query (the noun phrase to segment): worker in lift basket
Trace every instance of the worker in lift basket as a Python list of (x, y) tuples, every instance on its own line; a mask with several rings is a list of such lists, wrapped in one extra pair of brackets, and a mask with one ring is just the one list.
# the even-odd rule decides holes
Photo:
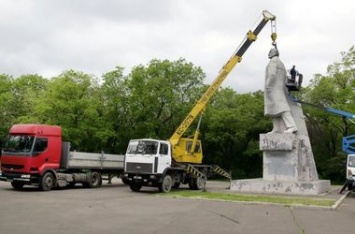
[[(278, 132), (293, 133), (297, 133), (297, 128), (293, 117), (291, 113), (291, 109), (287, 100), (287, 89), (285, 85), (286, 79), (286, 71), (285, 67), (283, 63), (279, 58), (279, 52), (275, 45), (275, 47), (271, 49), (268, 55), (270, 60), (266, 68), (265, 75), (264, 107), (264, 112), (265, 116), (272, 118), (273, 124), (273, 129), (270, 133)], [(283, 125), (286, 127), (285, 129)]]
[(294, 83), (296, 80), (296, 76), (299, 74), (295, 67), (295, 65), (293, 65), (290, 71), (291, 78), (290, 81)]

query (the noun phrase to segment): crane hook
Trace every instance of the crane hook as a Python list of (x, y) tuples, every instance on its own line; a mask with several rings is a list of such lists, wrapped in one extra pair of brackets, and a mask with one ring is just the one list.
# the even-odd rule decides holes
[(274, 45), (275, 47), (276, 43), (277, 36), (276, 29), (276, 20), (272, 20), (271, 23), (271, 33), (272, 45)]

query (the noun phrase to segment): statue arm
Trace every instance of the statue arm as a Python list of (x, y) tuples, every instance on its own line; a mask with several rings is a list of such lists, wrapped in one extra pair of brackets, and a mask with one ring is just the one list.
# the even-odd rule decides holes
[(266, 69), (266, 75), (265, 86), (267, 87), (271, 87), (275, 86), (275, 84), (277, 77), (277, 66), (274, 66), (276, 65), (271, 63), (271, 60)]

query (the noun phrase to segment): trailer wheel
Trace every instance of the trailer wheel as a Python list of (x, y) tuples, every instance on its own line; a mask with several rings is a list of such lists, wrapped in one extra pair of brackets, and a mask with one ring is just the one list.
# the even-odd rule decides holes
[(14, 182), (11, 182), (12, 187), (16, 190), (20, 190), (24, 187), (24, 183), (22, 182), (16, 181), (12, 181)]
[(67, 188), (74, 188), (76, 184), (76, 182), (70, 182), (67, 184)]
[(172, 179), (170, 175), (165, 175), (162, 182), (159, 186), (159, 191), (165, 193), (171, 192), (170, 191), (172, 187)]
[(40, 182), (39, 187), (42, 191), (49, 191), (53, 188), (55, 184), (55, 180), (54, 175), (50, 172), (46, 172), (42, 177)]
[(143, 184), (132, 181), (131, 183), (130, 181), (129, 187), (130, 185), (130, 189), (134, 192), (139, 192), (142, 187), (142, 185)]
[(100, 173), (99, 173), (95, 171), (91, 173), (91, 176), (89, 176), (89, 181), (85, 183), (83, 183), (84, 187), (91, 188), (96, 188), (101, 186), (102, 184), (102, 179)]

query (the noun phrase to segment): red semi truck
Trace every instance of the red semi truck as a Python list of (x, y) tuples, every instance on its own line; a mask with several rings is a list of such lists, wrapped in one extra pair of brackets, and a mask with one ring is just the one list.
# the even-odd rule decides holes
[(46, 191), (50, 190), (55, 187), (71, 187), (78, 183), (90, 188), (99, 187), (102, 183), (103, 176), (108, 176), (109, 182), (114, 175), (120, 176), (123, 171), (123, 167), (124, 155), (117, 155), (98, 153), (70, 152), (70, 142), (62, 142), (62, 129), (58, 126), (35, 124), (18, 124), (11, 127), (8, 136), (4, 142), (2, 150), (0, 180), (10, 182), (14, 189), (21, 189), (26, 185), (31, 185), (38, 186), (41, 190)]

